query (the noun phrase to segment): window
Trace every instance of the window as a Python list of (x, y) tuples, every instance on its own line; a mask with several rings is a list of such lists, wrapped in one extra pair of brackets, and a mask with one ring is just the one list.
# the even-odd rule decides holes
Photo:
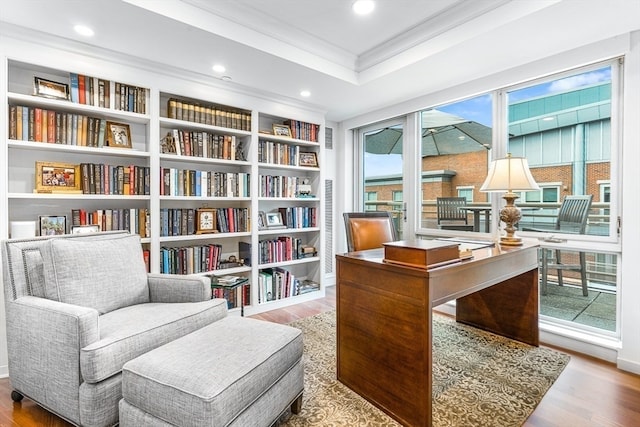
[(473, 196), (474, 188), (472, 187), (463, 187), (457, 189), (457, 193), (458, 197), (463, 197), (466, 199), (467, 203), (472, 203), (473, 201)]
[(557, 182), (555, 186), (545, 186), (538, 192), (528, 192), (520, 200), (519, 206), (540, 203), (552, 205), (537, 212), (530, 212), (531, 217), (527, 219), (533, 222), (546, 222), (545, 217), (554, 216), (563, 200), (568, 195), (593, 195), (586, 235), (609, 236), (613, 228), (608, 207), (602, 204), (609, 204), (611, 185), (603, 186), (600, 182), (611, 182), (611, 146), (612, 82), (613, 66), (605, 66), (567, 74), (558, 78), (548, 79), (516, 88), (507, 92), (508, 123), (508, 150), (512, 155), (527, 157), (534, 178), (538, 182)]
[(373, 202), (377, 201), (377, 192), (366, 192), (365, 195), (365, 210), (370, 211), (376, 211), (378, 206), (374, 203), (367, 203), (369, 202)]
[(421, 191), (422, 196), (421, 205), (420, 227), (424, 229), (437, 229), (436, 198), (441, 197), (451, 197), (460, 196), (475, 204), (490, 206), (489, 194), (479, 192), (488, 170), (493, 135), (492, 122), (493, 97), (490, 93), (475, 97), (425, 110), (419, 112), (420, 121)]
[(395, 202), (402, 202), (403, 200), (403, 192), (401, 191), (393, 191), (392, 194), (392, 200)]

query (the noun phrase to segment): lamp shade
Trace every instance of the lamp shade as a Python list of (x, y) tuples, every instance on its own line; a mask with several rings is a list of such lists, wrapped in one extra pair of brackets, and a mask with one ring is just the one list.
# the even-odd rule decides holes
[(532, 176), (529, 169), (527, 159), (522, 157), (513, 157), (509, 154), (506, 158), (496, 160), (491, 163), (486, 180), (481, 186), (480, 191), (486, 192), (523, 191), (539, 190), (540, 188), (535, 181)]

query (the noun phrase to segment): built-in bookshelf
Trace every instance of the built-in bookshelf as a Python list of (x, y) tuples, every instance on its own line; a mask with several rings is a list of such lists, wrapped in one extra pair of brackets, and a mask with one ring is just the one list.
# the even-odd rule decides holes
[[(301, 117), (314, 117), (317, 121), (300, 120), (295, 109), (242, 94), (236, 104), (228, 92), (210, 89), (206, 84), (184, 85), (179, 78), (168, 79), (143, 69), (122, 73), (118, 67), (104, 67), (104, 73), (86, 72), (84, 61), (55, 61), (52, 66), (5, 58), (8, 74), (6, 97), (6, 156), (1, 159), (8, 180), (1, 193), (7, 207), (1, 218), (8, 238), (11, 221), (39, 221), (43, 218), (63, 218), (66, 233), (100, 230), (128, 230), (141, 235), (148, 270), (155, 273), (239, 276), (250, 280), (248, 285), (232, 289), (214, 289), (214, 295), (225, 295), (234, 308), (244, 296), (245, 312), (251, 314), (322, 296), (322, 219), (321, 114), (304, 112)], [(274, 256), (263, 257), (264, 247), (275, 248)], [(262, 222), (275, 218), (281, 223), (277, 228)], [(278, 110), (278, 116), (261, 110)], [(212, 229), (203, 224), (212, 220)], [(273, 282), (263, 280), (271, 274)]]

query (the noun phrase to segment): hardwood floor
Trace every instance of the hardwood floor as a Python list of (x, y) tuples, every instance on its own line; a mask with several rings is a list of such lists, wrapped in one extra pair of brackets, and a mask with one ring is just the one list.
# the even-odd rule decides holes
[[(534, 412), (525, 423), (524, 427), (625, 427), (640, 426), (640, 376), (619, 370), (612, 364), (574, 353), (568, 352), (572, 356), (569, 364), (545, 396)], [(14, 403), (10, 396), (11, 389), (9, 379), (3, 377), (0, 381), (0, 427), (16, 426), (23, 427), (46, 426), (54, 427), (71, 425), (26, 399), (20, 403)], [(279, 323), (286, 323), (323, 312), (335, 308), (335, 287), (329, 287), (325, 298), (260, 314), (252, 317)]]

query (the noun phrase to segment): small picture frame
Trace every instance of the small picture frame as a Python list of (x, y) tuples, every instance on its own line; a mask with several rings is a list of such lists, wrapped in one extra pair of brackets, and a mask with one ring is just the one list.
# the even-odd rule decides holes
[(300, 152), (299, 155), (299, 164), (300, 166), (311, 167), (318, 167), (317, 154), (314, 152)]
[(61, 235), (66, 234), (66, 216), (54, 216), (41, 215), (39, 218), (39, 230), (40, 236), (48, 236)]
[(109, 147), (116, 148), (132, 148), (130, 125), (116, 122), (106, 121), (105, 140), (105, 145)]
[(71, 234), (81, 234), (96, 233), (101, 231), (100, 226), (96, 224), (91, 224), (89, 225), (75, 225), (71, 226)]
[(280, 212), (269, 212), (267, 213), (266, 214), (266, 224), (268, 229), (275, 229), (286, 228), (284, 224), (283, 225), (283, 220), (281, 215)]
[(267, 228), (267, 222), (266, 215), (264, 211), (259, 211), (258, 216), (258, 228), (259, 230), (263, 230)]
[(276, 136), (288, 137), (292, 137), (292, 134), (291, 129), (289, 126), (281, 124), (273, 124), (272, 129), (273, 127), (273, 134)]
[(81, 182), (80, 169), (79, 165), (64, 163), (56, 163), (52, 162), (36, 161), (36, 192), (41, 193), (67, 193), (72, 192), (77, 193), (81, 193)]
[(69, 85), (64, 83), (57, 82), (49, 80), (35, 76), (34, 79), (34, 95), (39, 96), (50, 98), (64, 100), (69, 100)]

